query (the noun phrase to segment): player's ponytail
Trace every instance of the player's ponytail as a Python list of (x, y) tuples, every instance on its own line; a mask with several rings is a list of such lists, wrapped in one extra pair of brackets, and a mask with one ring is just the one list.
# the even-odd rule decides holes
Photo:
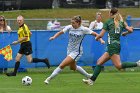
[(122, 16), (118, 13), (114, 15), (114, 19), (115, 27), (118, 27), (119, 25), (120, 20), (122, 23), (123, 21), (123, 20)]
[(114, 23), (116, 28), (117, 27), (119, 26), (119, 22), (122, 21), (123, 23), (123, 19), (120, 13), (118, 13), (118, 9), (114, 8), (112, 8), (110, 12), (111, 13), (113, 18), (114, 18)]

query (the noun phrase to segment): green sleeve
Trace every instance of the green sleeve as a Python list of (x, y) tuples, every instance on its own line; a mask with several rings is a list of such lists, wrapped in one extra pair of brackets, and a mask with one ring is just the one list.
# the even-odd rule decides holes
[(103, 25), (103, 29), (107, 31), (108, 27), (108, 22), (106, 21)]
[(124, 22), (122, 22), (123, 26), (123, 30), (124, 29), (126, 28)]

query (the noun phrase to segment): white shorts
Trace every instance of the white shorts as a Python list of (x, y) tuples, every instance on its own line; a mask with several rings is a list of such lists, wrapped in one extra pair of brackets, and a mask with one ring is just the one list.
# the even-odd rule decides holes
[(68, 56), (69, 56), (77, 62), (79, 60), (83, 53), (73, 52), (69, 53)]

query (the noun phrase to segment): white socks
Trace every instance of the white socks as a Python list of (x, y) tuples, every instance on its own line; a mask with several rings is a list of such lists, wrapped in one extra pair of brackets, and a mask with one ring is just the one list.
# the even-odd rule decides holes
[(93, 75), (87, 73), (82, 67), (76, 65), (76, 69), (79, 73), (80, 71), (80, 74), (84, 75), (85, 77), (89, 78)]
[[(89, 78), (93, 75), (87, 73), (82, 67), (78, 66), (76, 66), (76, 70), (86, 77)], [(49, 78), (49, 80), (53, 78), (61, 72), (63, 70), (59, 67), (57, 67), (53, 72), (48, 78)]]
[(63, 70), (59, 67), (58, 66), (48, 78), (51, 79), (53, 78)]

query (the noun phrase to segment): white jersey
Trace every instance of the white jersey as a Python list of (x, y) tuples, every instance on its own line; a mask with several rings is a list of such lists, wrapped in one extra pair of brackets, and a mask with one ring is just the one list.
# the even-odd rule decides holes
[(76, 29), (71, 26), (73, 25), (70, 25), (66, 26), (63, 30), (64, 33), (68, 31), (69, 33), (69, 40), (67, 50), (67, 55), (71, 55), (69, 54), (72, 53), (76, 56), (71, 58), (76, 59), (76, 57), (79, 57), (77, 56), (82, 55), (83, 51), (82, 46), (82, 42), (84, 38), (85, 35), (87, 34), (91, 34), (93, 31), (86, 27), (82, 26), (80, 26), (80, 27)]

